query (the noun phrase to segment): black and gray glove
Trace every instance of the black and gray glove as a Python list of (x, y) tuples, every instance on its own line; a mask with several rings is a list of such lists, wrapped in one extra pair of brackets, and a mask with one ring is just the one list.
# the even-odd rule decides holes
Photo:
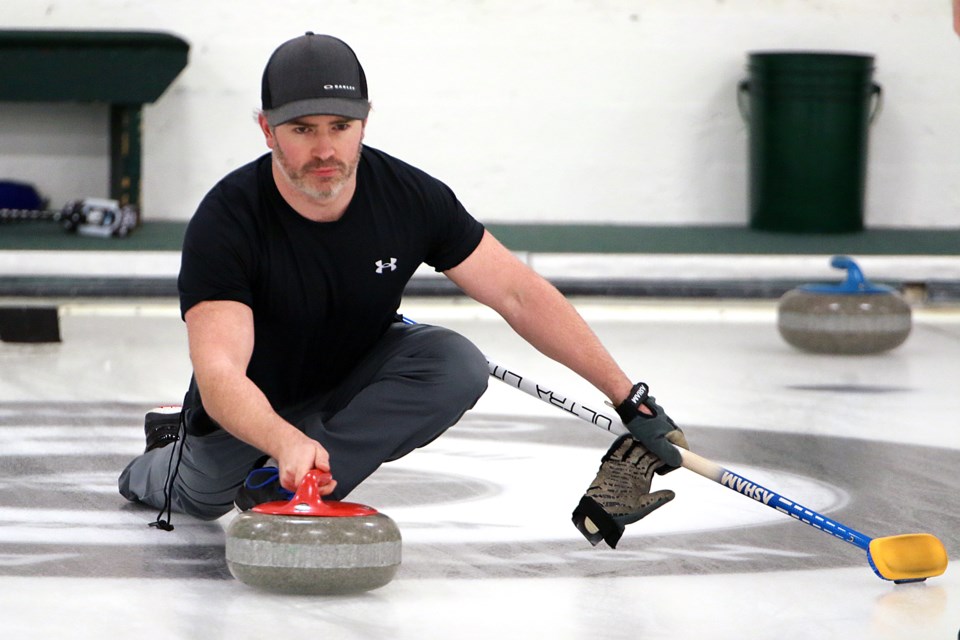
[(650, 493), (652, 478), (656, 470), (664, 466), (662, 461), (629, 435), (624, 435), (617, 439), (602, 459), (598, 473), (573, 513), (572, 520), (577, 528), (594, 547), (603, 539), (611, 548), (615, 548), (624, 531), (626, 525), (636, 522), (672, 500), (676, 496), (672, 490), (662, 490)]
[[(668, 466), (658, 473), (662, 474), (681, 466), (681, 454), (674, 448), (673, 444), (689, 450), (689, 447), (681, 430), (649, 394), (649, 387), (641, 382), (635, 385), (626, 399), (615, 409), (632, 436)], [(644, 404), (653, 414), (649, 415), (639, 409)]]

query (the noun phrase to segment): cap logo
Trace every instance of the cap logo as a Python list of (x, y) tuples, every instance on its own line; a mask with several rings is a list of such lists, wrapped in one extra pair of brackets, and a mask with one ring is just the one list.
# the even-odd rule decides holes
[(323, 86), (324, 90), (344, 90), (355, 91), (356, 87), (351, 85), (331, 84), (327, 84)]

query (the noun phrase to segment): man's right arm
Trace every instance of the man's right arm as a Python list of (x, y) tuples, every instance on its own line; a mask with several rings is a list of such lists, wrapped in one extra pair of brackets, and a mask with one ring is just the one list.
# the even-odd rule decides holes
[[(304, 475), (315, 467), (329, 472), (329, 456), (324, 448), (277, 414), (264, 394), (246, 374), (254, 346), (254, 323), (251, 309), (242, 303), (231, 301), (204, 301), (190, 308), (185, 315), (191, 361), (205, 411), (215, 421), (234, 436), (278, 460), (281, 485), (290, 490), (296, 490)], [(329, 494), (335, 486), (335, 481), (321, 488), (321, 495)]]

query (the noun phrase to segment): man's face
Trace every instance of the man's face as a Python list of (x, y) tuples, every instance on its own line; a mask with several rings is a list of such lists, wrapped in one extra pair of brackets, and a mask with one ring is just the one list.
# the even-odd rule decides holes
[(268, 147), (273, 151), (274, 162), (291, 187), (308, 200), (321, 204), (334, 201), (355, 178), (356, 168), (359, 162), (364, 131), (364, 122), (338, 116), (317, 115), (303, 117), (271, 128), (261, 119)]

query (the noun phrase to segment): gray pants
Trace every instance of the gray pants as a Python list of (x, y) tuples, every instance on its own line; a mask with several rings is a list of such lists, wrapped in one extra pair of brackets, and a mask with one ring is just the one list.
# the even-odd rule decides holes
[[(330, 455), (331, 471), (338, 484), (332, 498), (341, 500), (384, 462), (394, 460), (432, 441), (460, 419), (484, 393), (489, 376), (485, 358), (470, 341), (454, 332), (435, 326), (394, 324), (374, 348), (336, 388), (301, 405), (279, 412), (289, 421), (325, 447)], [(208, 435), (182, 437), (177, 443), (139, 455), (128, 465), (119, 478), (119, 492), (125, 497), (161, 509), (164, 505), (166, 480), (181, 456), (171, 492), (171, 510), (203, 519), (216, 519), (231, 510), (236, 492), (264, 453), (220, 429)]]

